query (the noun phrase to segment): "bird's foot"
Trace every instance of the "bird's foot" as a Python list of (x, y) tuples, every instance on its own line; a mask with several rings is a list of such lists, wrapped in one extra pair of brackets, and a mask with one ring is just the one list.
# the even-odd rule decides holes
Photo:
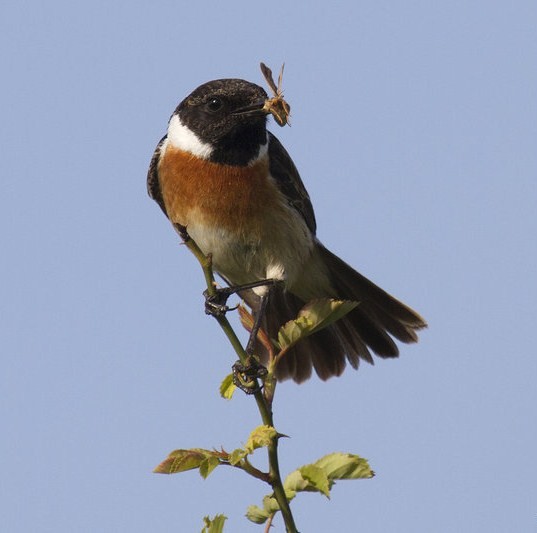
[(228, 311), (236, 309), (238, 305), (230, 308), (226, 305), (228, 299), (232, 294), (262, 286), (267, 286), (271, 288), (279, 282), (278, 280), (268, 279), (245, 284), (220, 288), (215, 288), (215, 295), (210, 295), (207, 289), (203, 293), (205, 300), (205, 310), (206, 314), (216, 317), (224, 316)]
[(253, 357), (249, 357), (249, 361), (246, 365), (239, 361), (234, 364), (232, 368), (233, 376), (233, 383), (241, 390), (247, 394), (251, 395), (261, 391), (262, 385), (259, 384), (258, 379), (266, 376), (268, 372), (266, 368), (262, 365)]
[(232, 287), (225, 287), (223, 288), (216, 288), (216, 294), (210, 295), (206, 289), (203, 293), (205, 300), (205, 313), (214, 317), (222, 317), (229, 311), (237, 308), (237, 306), (233, 307), (227, 306), (227, 301), (231, 294), (237, 291)]

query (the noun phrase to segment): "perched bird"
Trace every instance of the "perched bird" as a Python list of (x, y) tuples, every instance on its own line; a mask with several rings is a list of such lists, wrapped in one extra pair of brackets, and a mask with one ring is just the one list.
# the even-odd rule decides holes
[[(282, 358), (275, 372), (279, 380), (290, 378), (299, 383), (309, 378), (313, 368), (322, 380), (341, 375), (348, 361), (353, 368), (357, 368), (361, 359), (373, 364), (372, 352), (383, 359), (397, 357), (399, 352), (393, 338), (406, 343), (417, 342), (416, 331), (427, 326), (425, 320), (416, 312), (371, 282), (323, 246), (316, 237), (316, 222), (310, 199), (292, 159), (277, 138), (267, 130), (267, 93), (260, 86), (241, 79), (219, 79), (201, 85), (180, 103), (170, 118), (167, 133), (158, 144), (151, 161), (148, 176), (148, 192), (175, 227), (184, 227), (205, 254), (212, 254), (213, 268), (230, 286), (240, 286), (263, 280), (273, 280), (279, 283), (241, 290), (240, 294), (259, 317), (263, 309), (262, 326), (270, 338), (275, 338), (280, 325), (294, 318), (307, 301), (326, 297), (356, 301), (360, 304), (339, 321), (301, 341)], [(265, 349), (257, 342), (255, 353), (266, 357)]]

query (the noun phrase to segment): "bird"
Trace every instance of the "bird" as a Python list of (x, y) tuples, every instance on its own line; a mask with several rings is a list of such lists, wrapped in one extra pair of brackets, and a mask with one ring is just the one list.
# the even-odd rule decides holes
[[(427, 326), (426, 321), (415, 311), (376, 285), (326, 248), (316, 236), (316, 219), (310, 198), (293, 160), (275, 135), (266, 128), (271, 109), (267, 108), (268, 95), (260, 85), (241, 79), (228, 78), (209, 81), (199, 86), (178, 104), (169, 120), (166, 134), (157, 145), (150, 163), (147, 179), (148, 192), (177, 230), (185, 229), (204, 254), (211, 254), (213, 270), (231, 287), (237, 287), (269, 338), (276, 338), (281, 325), (295, 318), (302, 307), (312, 300), (326, 298), (355, 301), (359, 304), (341, 319), (297, 343), (278, 363), (274, 373), (279, 382), (290, 378), (299, 384), (310, 378), (314, 370), (321, 380), (341, 375), (348, 364), (357, 370), (361, 360), (373, 364), (373, 354), (381, 358), (398, 358), (399, 350), (395, 340), (408, 344), (418, 342), (417, 331)], [(255, 335), (254, 350), (263, 362), (267, 357), (266, 351)]]

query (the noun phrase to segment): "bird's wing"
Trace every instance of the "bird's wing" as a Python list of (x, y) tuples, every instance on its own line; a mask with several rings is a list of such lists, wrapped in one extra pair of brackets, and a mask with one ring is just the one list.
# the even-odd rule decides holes
[(157, 202), (166, 216), (168, 216), (166, 211), (161, 189), (158, 174), (158, 165), (161, 152), (161, 148), (167, 138), (166, 134), (159, 142), (152, 157), (149, 168), (147, 178), (147, 188), (149, 196)]
[(301, 179), (298, 171), (291, 158), (283, 146), (273, 134), (269, 132), (269, 148), (270, 172), (281, 191), (285, 196), (290, 205), (299, 212), (304, 219), (308, 227), (315, 236), (316, 224), (313, 208), (309, 196)]

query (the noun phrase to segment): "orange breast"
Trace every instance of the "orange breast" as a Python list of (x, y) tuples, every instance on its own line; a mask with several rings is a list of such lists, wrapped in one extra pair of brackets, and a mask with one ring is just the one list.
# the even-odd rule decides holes
[(203, 160), (172, 146), (168, 146), (159, 164), (159, 181), (167, 213), (171, 221), (187, 227), (198, 222), (242, 233), (247, 225), (248, 233), (259, 234), (265, 222), (263, 214), (277, 208), (282, 203), (281, 194), (273, 182), (267, 179), (268, 169), (268, 157), (262, 159), (254, 165), (245, 167), (222, 165)]

